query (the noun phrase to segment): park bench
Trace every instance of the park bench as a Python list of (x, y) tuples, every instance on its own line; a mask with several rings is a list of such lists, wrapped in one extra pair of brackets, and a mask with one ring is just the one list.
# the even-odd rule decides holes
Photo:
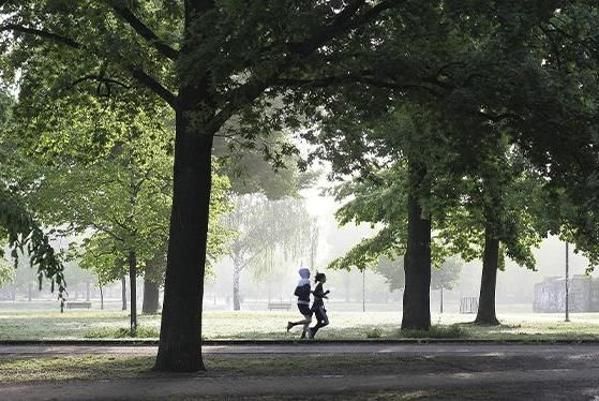
[(91, 307), (91, 302), (67, 302), (66, 304), (66, 308), (69, 309), (90, 309)]
[(460, 300), (460, 308), (459, 310), (461, 314), (477, 313), (478, 309), (478, 298), (476, 297), (462, 297)]
[(268, 306), (269, 311), (276, 310), (289, 310), (291, 306), (291, 303), (285, 302), (270, 302), (269, 301)]

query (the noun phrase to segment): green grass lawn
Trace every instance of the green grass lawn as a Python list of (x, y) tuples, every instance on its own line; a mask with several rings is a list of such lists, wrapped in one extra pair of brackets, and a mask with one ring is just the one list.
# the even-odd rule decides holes
[[(338, 355), (326, 357), (326, 363), (314, 364), (319, 357), (312, 355), (278, 355), (274, 356), (262, 355), (208, 355), (202, 356), (208, 371), (197, 374), (208, 377), (227, 377), (232, 375), (247, 376), (293, 376), (298, 374), (325, 375), (340, 374), (357, 374), (367, 372), (371, 374), (384, 374), (396, 370), (407, 370), (413, 373), (427, 373), (432, 369), (436, 369), (433, 363), (418, 357), (400, 357), (390, 354), (373, 356), (368, 354), (360, 355)], [(95, 380), (126, 378), (141, 378), (165, 375), (151, 370), (155, 359), (153, 356), (97, 355), (80, 355), (60, 356), (12, 357), (0, 358), (0, 383), (20, 383), (46, 381)]]
[[(590, 339), (599, 340), (599, 313), (587, 314), (571, 314), (571, 323), (564, 323), (562, 314), (541, 314), (523, 313), (498, 315), (503, 325), (496, 327), (478, 327), (467, 323), (473, 320), (473, 315), (446, 314), (433, 316), (433, 324), (437, 327), (429, 334), (417, 333), (401, 333), (399, 329), (401, 318), (400, 313), (388, 312), (330, 312), (331, 325), (319, 331), (319, 338), (344, 340), (357, 339), (392, 339), (404, 337), (443, 337), (499, 340), (512, 339), (534, 340), (577, 339)], [(109, 338), (122, 338), (127, 336), (128, 318), (127, 312), (67, 311), (63, 314), (52, 311), (0, 311), (0, 340), (23, 340)], [(204, 317), (204, 338), (217, 340), (224, 339), (296, 339), (299, 334), (299, 327), (286, 334), (285, 329), (287, 320), (296, 320), (300, 317), (295, 312), (205, 312)], [(157, 338), (159, 330), (160, 315), (140, 315), (139, 320), (139, 338)]]
[[(506, 383), (483, 387), (476, 383), (466, 386), (395, 390), (361, 391), (344, 390), (335, 385), (323, 393), (306, 395), (302, 394), (244, 395), (227, 396), (201, 395), (194, 396), (185, 385), (206, 377), (210, 382), (221, 378), (232, 379), (249, 377), (270, 380), (293, 380), (300, 376), (308, 376), (315, 380), (325, 376), (359, 376), (366, 381), (369, 376), (386, 375), (408, 375), (467, 374), (471, 372), (491, 372), (496, 369), (503, 370), (538, 369), (548, 363), (543, 356), (519, 356), (490, 358), (486, 355), (472, 356), (467, 355), (426, 357), (388, 354), (324, 355), (210, 355), (203, 355), (207, 371), (189, 374), (168, 374), (152, 371), (154, 356), (102, 355), (21, 356), (0, 358), (0, 381), (3, 385), (20, 384), (25, 392), (29, 385), (41, 382), (60, 383), (70, 383), (75, 386), (84, 387), (88, 381), (103, 381), (108, 382), (119, 379), (136, 379), (131, 385), (142, 386), (153, 379), (169, 377), (180, 381), (174, 394), (160, 399), (168, 401), (211, 401), (216, 399), (242, 401), (297, 401), (309, 399), (315, 401), (471, 401), (480, 400), (495, 401), (535, 399), (589, 399), (586, 390), (596, 391), (595, 381), (566, 386), (562, 383)], [(553, 360), (552, 367), (582, 369), (589, 365), (587, 360), (565, 358), (560, 360)]]
[[(492, 371), (496, 369), (536, 369), (547, 363), (542, 356), (498, 358), (493, 361), (487, 355), (473, 356), (440, 356), (434, 357), (402, 356), (391, 354), (363, 355), (275, 355), (204, 355), (204, 361), (208, 371), (195, 374), (176, 374), (171, 378), (181, 380), (181, 395), (175, 394), (160, 399), (171, 401), (202, 401), (215, 400), (215, 396), (193, 396), (185, 387), (185, 382), (206, 378), (212, 380), (248, 377), (276, 380), (306, 380), (307, 385), (323, 376), (358, 376), (366, 380), (372, 375), (426, 375)], [(107, 381), (130, 378), (143, 379), (136, 385), (143, 386), (144, 380), (168, 377), (169, 374), (150, 371), (155, 358), (150, 356), (104, 355), (75, 355), (69, 356), (0, 357), (0, 384), (32, 384), (38, 382), (48, 382), (63, 383), (78, 379), (77, 386), (85, 386), (86, 381)], [(554, 396), (558, 391), (563, 396), (559, 399), (584, 399), (579, 397), (585, 386), (570, 388), (559, 383), (543, 383), (536, 386), (506, 383), (482, 388), (476, 383), (469, 387), (428, 389), (395, 391), (387, 390), (368, 392), (345, 391), (333, 386), (329, 392), (307, 396), (300, 394), (288, 394), (223, 397), (224, 400), (251, 401), (296, 401), (308, 399), (316, 401), (397, 401), (402, 400), (445, 401), (527, 399), (538, 399), (539, 393)], [(551, 362), (558, 367), (579, 369), (589, 362), (578, 359), (573, 362), (567, 358)], [(580, 391), (573, 396), (572, 391)], [(594, 386), (594, 382), (586, 385)]]

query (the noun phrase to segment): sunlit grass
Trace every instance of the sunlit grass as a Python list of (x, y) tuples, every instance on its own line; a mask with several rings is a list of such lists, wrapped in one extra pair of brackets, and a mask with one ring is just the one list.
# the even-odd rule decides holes
[(0, 383), (13, 383), (43, 381), (64, 381), (77, 379), (116, 378), (136, 377), (149, 372), (153, 363), (154, 357), (89, 355), (83, 356), (62, 356), (22, 358), (0, 358)]
[[(565, 323), (561, 314), (538, 314), (526, 313), (497, 315), (502, 325), (494, 327), (481, 327), (470, 324), (475, 315), (452, 314), (434, 315), (432, 321), (434, 328), (432, 332), (414, 333), (399, 331), (402, 314), (393, 312), (338, 312), (330, 309), (329, 314), (331, 325), (319, 331), (318, 338), (328, 340), (423, 338), (455, 338), (501, 340), (599, 340), (599, 313), (571, 314), (571, 322)], [(119, 339), (128, 337), (129, 317), (126, 312), (116, 311), (105, 312), (95, 311), (68, 311), (64, 313), (37, 311), (0, 311), (0, 340), (29, 340), (111, 338)], [(299, 338), (299, 327), (287, 333), (285, 329), (287, 321), (301, 318), (294, 312), (269, 312), (265, 311), (219, 312), (208, 311), (204, 313), (203, 336), (209, 340), (258, 340), (262, 339), (293, 340)], [(159, 333), (160, 315), (140, 315), (138, 338), (156, 339)]]

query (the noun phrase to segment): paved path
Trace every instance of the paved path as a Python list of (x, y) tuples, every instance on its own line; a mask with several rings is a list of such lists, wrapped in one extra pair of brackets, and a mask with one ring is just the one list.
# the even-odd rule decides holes
[[(219, 354), (224, 357), (279, 355), (300, 355), (321, 354), (327, 356), (360, 355), (371, 354), (372, 366), (377, 365), (377, 358), (393, 358), (394, 368), (388, 371), (370, 370), (367, 365), (362, 372), (340, 370), (332, 374), (310, 375), (310, 372), (298, 372), (293, 376), (229, 374), (180, 374), (168, 375), (148, 373), (133, 379), (125, 379), (0, 385), (0, 401), (36, 401), (165, 400), (178, 400), (184, 397), (201, 396), (216, 400), (236, 400), (236, 396), (302, 394), (307, 397), (318, 394), (354, 394), (373, 391), (456, 390), (457, 397), (441, 399), (461, 400), (461, 391), (480, 391), (499, 392), (502, 398), (491, 398), (495, 400), (538, 400), (599, 401), (599, 345), (445, 344), (363, 344), (359, 345), (310, 343), (282, 345), (208, 346), (203, 350), (208, 354)], [(92, 347), (70, 346), (2, 346), (0, 350), (0, 365), (3, 358), (12, 358), (21, 356), (96, 353), (109, 354), (154, 355), (156, 347), (138, 346), (96, 346)], [(434, 393), (430, 399), (437, 399)]]
[[(203, 347), (203, 353), (208, 354), (271, 354), (275, 355), (286, 354), (396, 354), (408, 356), (437, 355), (449, 355), (490, 356), (496, 355), (513, 356), (530, 355), (595, 357), (599, 358), (599, 344), (542, 344), (538, 345), (530, 344), (384, 344), (342, 344), (310, 343), (305, 344), (247, 345), (212, 345)], [(138, 355), (156, 355), (158, 348), (154, 346), (118, 345), (96, 345), (92, 346), (82, 345), (2, 345), (0, 349), (0, 358), (14, 357), (20, 355), (26, 356), (39, 355), (73, 355), (96, 354)]]
[[(443, 344), (430, 344), (344, 344), (310, 343), (306, 344), (246, 345), (203, 346), (204, 354), (372, 354), (396, 354), (408, 356), (445, 355), (491, 356), (495, 355), (512, 356), (532, 355), (555, 356), (574, 356), (599, 357), (599, 344), (543, 344), (539, 345), (527, 344), (455, 344), (451, 343)], [(155, 355), (157, 351), (157, 346), (136, 346), (132, 345), (116, 346), (52, 345), (47, 346), (37, 345), (10, 345), (0, 347), (0, 357), (13, 357), (17, 355), (41, 355), (84, 354)]]
[(147, 401), (154, 400), (173, 399), (173, 395), (183, 398), (198, 395), (216, 397), (211, 399), (226, 400), (234, 396), (290, 394), (301, 394), (307, 396), (326, 393), (347, 393), (400, 390), (413, 390), (447, 388), (481, 388), (505, 384), (515, 385), (538, 386), (546, 382), (557, 382), (566, 387), (574, 383), (587, 382), (583, 398), (577, 398), (571, 390), (567, 399), (571, 401), (582, 399), (593, 401), (599, 399), (599, 387), (594, 389), (592, 383), (598, 386), (599, 368), (582, 371), (565, 369), (547, 369), (522, 372), (488, 372), (410, 375), (354, 375), (304, 376), (300, 378), (278, 377), (240, 377), (224, 378), (182, 377), (120, 380), (116, 381), (99, 381), (86, 383), (76, 382), (57, 384), (0, 386), (0, 396), (3, 401), (55, 401), (142, 400)]

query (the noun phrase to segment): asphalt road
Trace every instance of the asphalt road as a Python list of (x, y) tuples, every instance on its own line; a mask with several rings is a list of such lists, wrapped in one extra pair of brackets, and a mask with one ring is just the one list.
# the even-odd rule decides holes
[[(335, 358), (368, 356), (367, 363), (343, 368), (324, 374), (308, 370), (295, 372), (243, 373), (229, 371), (204, 374), (184, 374), (170, 375), (151, 373), (128, 379), (111, 379), (109, 375), (105, 379), (90, 381), (70, 381), (17, 384), (0, 384), (0, 401), (41, 401), (59, 400), (70, 401), (139, 400), (262, 400), (264, 396), (270, 396), (269, 400), (366, 400), (376, 392), (385, 391), (400, 394), (417, 394), (416, 398), (409, 399), (426, 401), (469, 400), (599, 401), (599, 345), (591, 344), (528, 345), (518, 344), (337, 344), (310, 343), (306, 344), (240, 345), (206, 346), (203, 352), (223, 358), (258, 358), (315, 356), (314, 360), (324, 364)], [(43, 355), (89, 354), (154, 355), (157, 347), (145, 346), (0, 346), (0, 369), (3, 360)], [(283, 398), (291, 394), (300, 395), (299, 398)], [(375, 368), (386, 360), (385, 369)]]
[[(222, 345), (204, 346), (202, 351), (206, 354), (357, 354), (394, 354), (408, 356), (464, 355), (477, 356), (509, 356), (542, 355), (548, 357), (557, 356), (587, 358), (599, 358), (599, 344), (471, 344), (440, 343), (406, 344), (387, 344), (383, 343), (363, 344), (298, 343), (297, 344), (245, 345)], [(92, 345), (0, 345), (0, 357), (13, 357), (17, 355), (61, 355), (68, 354), (72, 355), (95, 354), (140, 355), (155, 355), (157, 351), (157, 346), (131, 345), (108, 346)]]

